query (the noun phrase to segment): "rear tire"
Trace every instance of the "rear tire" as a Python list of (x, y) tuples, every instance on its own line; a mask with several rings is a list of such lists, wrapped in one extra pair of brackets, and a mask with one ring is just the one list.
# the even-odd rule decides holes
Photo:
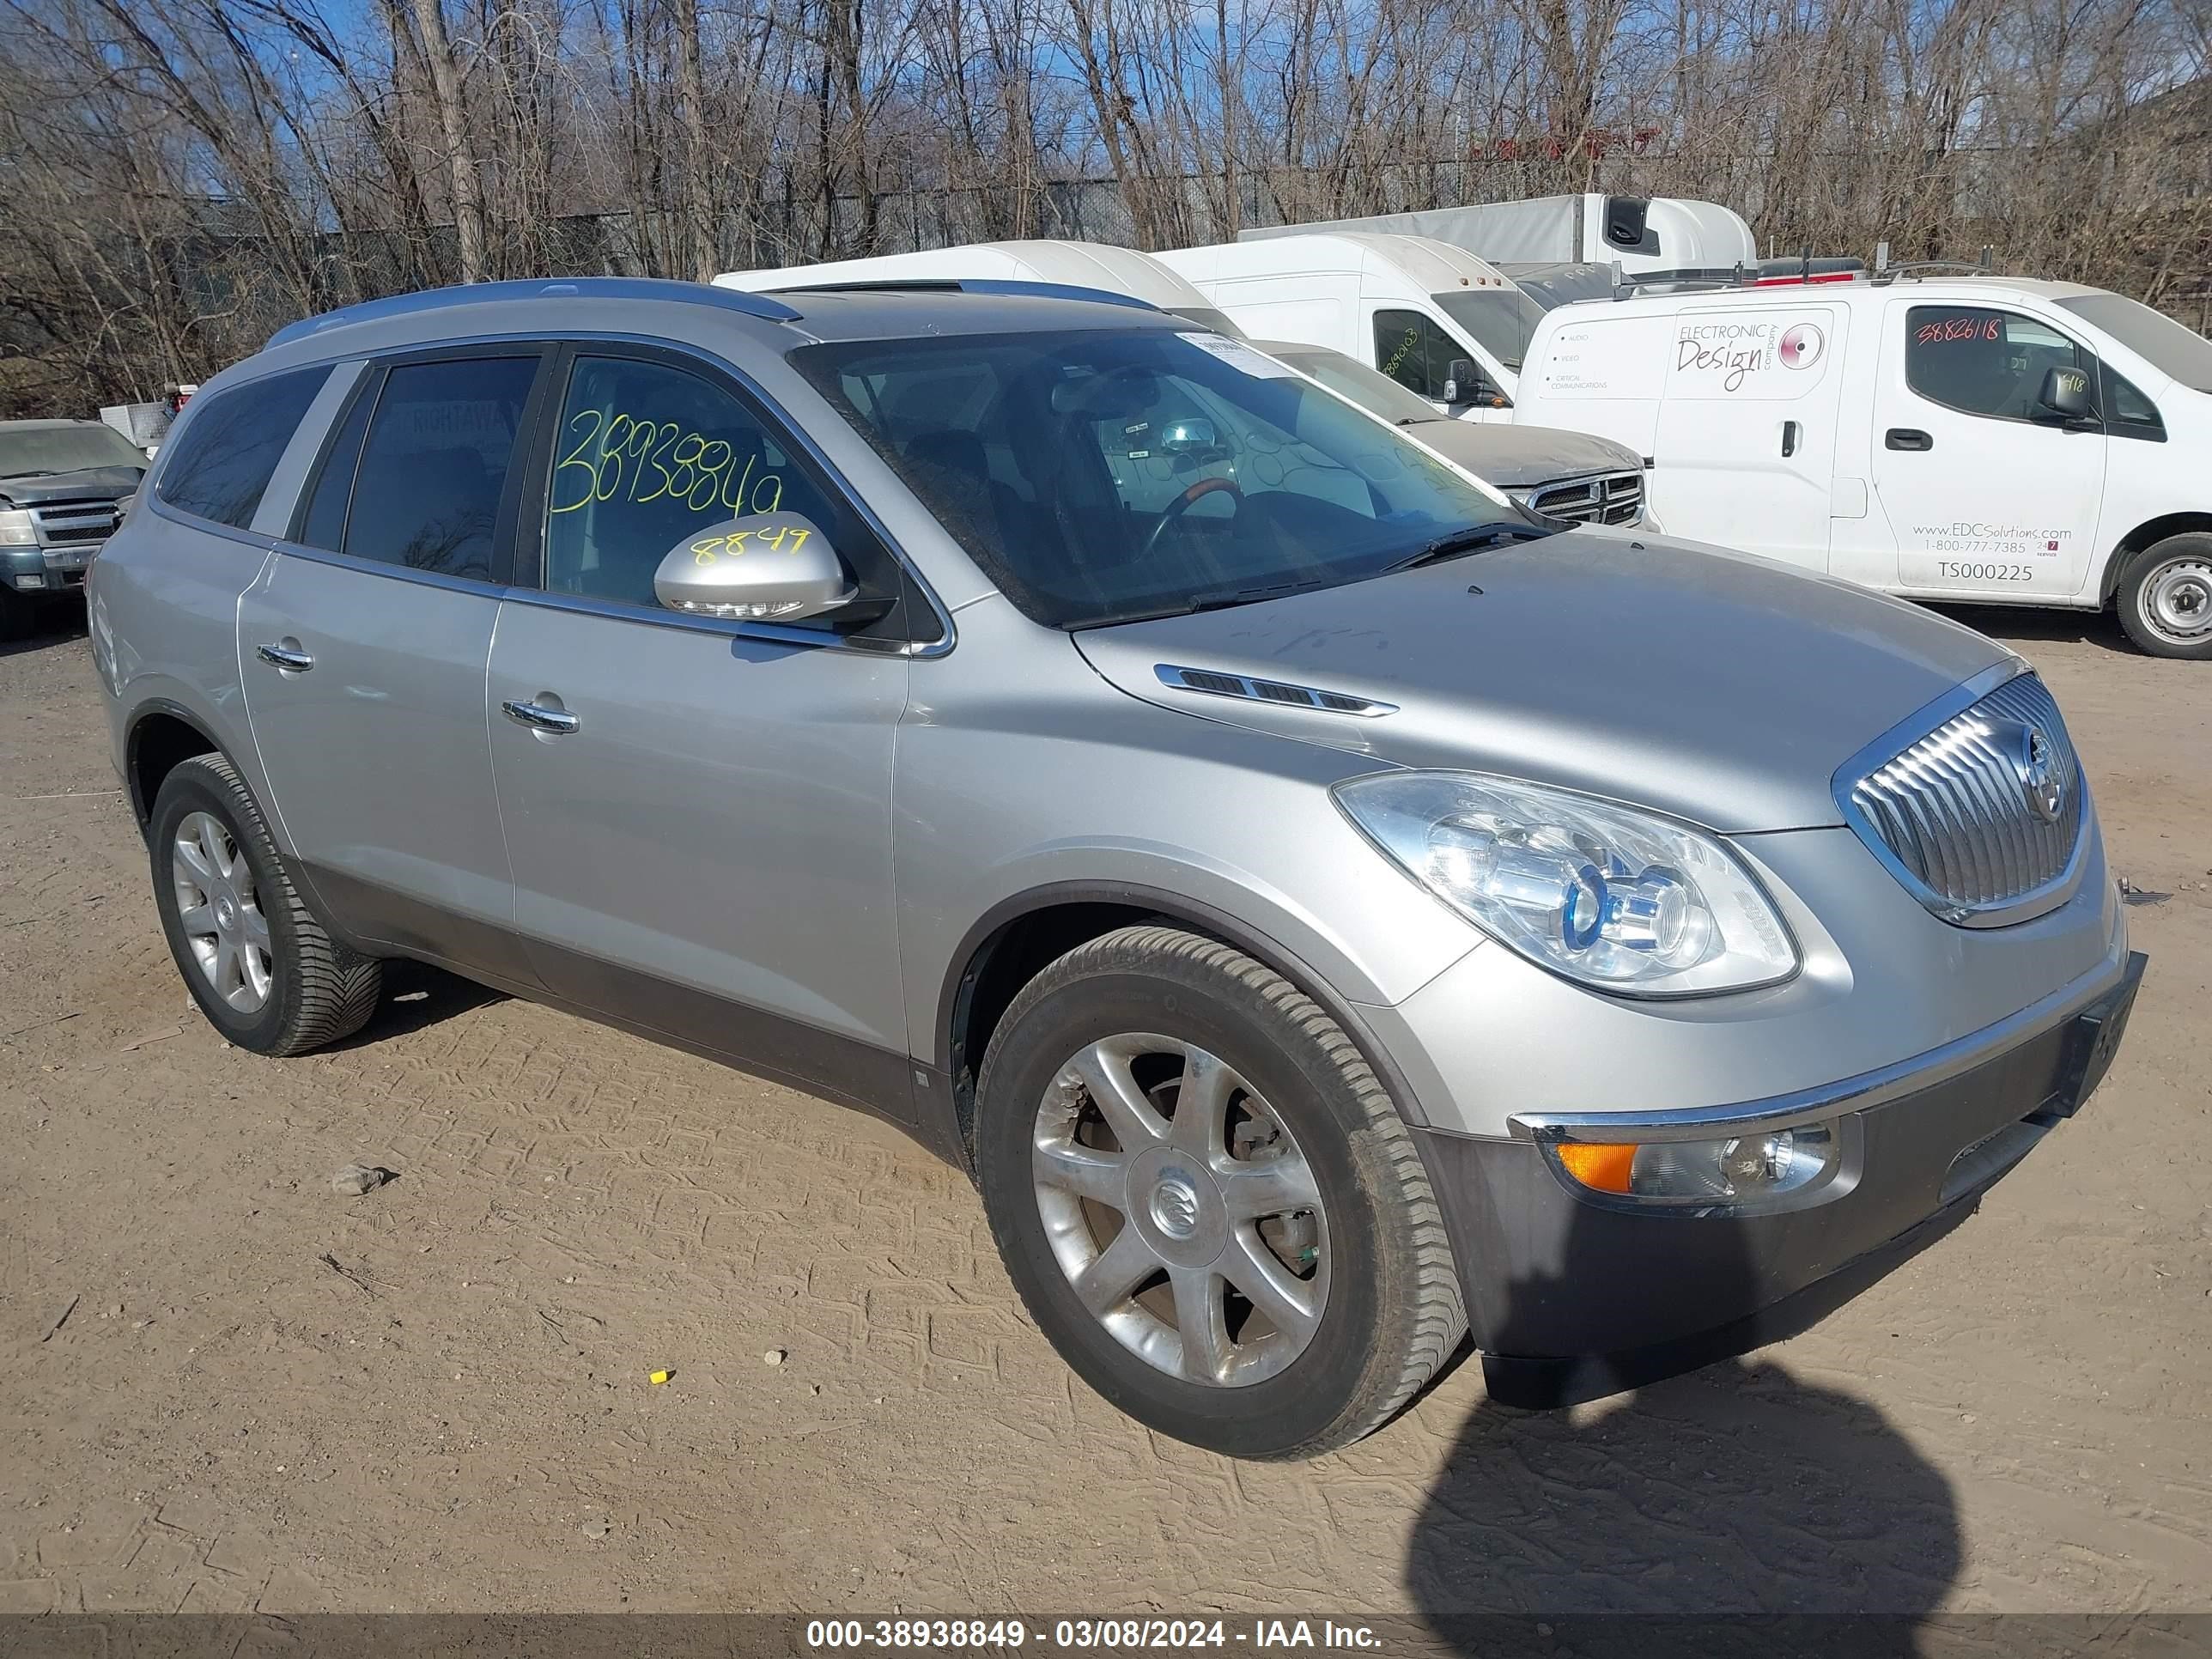
[(333, 939), (307, 908), (283, 863), (252, 793), (227, 759), (210, 753), (179, 763), (167, 774), (158, 793), (149, 826), (153, 882), (163, 928), (181, 975), (201, 1011), (229, 1042), (259, 1054), (290, 1057), (334, 1042), (358, 1030), (377, 1007), (382, 963)]
[(2148, 653), (2166, 658), (2194, 660), (2212, 660), (2212, 532), (2186, 532), (2166, 538), (2130, 556), (2118, 584), (2117, 607), (2123, 627), (2136, 645)]
[(1234, 1457), (1310, 1457), (1358, 1440), (1393, 1417), (1451, 1355), (1467, 1330), (1462, 1294), (1440, 1212), (1416, 1148), (1384, 1089), (1340, 1026), (1287, 980), (1234, 948), (1165, 926), (1136, 926), (1087, 943), (1051, 964), (1018, 994), (994, 1033), (978, 1085), (976, 1165), (995, 1240), (1030, 1312), (1068, 1364), (1103, 1398), (1157, 1431)]

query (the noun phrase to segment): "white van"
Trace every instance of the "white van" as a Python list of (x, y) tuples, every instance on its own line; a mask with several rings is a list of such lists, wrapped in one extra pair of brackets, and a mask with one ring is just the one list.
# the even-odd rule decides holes
[(976, 279), (1030, 282), (1091, 289), (1133, 298), (1235, 337), (1238, 330), (1191, 284), (1145, 252), (1109, 245), (1071, 240), (1033, 240), (982, 243), (795, 266), (721, 273), (714, 283), (753, 292), (884, 283), (954, 282)]
[(1315, 233), (1389, 233), (1432, 239), (1462, 248), (1496, 265), (1517, 280), (1530, 270), (1589, 262), (1640, 279), (1718, 277), (1759, 267), (1756, 240), (1742, 216), (1722, 204), (1685, 198), (1644, 198), (1590, 192), (1375, 216), (1293, 227), (1252, 228), (1239, 232), (1241, 240), (1254, 240)]
[(2103, 290), (2067, 283), (1981, 277), (1673, 293), (1563, 306), (1547, 313), (1530, 344), (1515, 419), (1610, 436), (1648, 459), (1650, 503), (1674, 534), (1739, 546), (1907, 597), (2097, 609), (2114, 601), (2129, 635), (2154, 655), (2212, 659), (2212, 342), (2139, 303)]
[(1154, 257), (1188, 280), (1249, 334), (1328, 347), (1375, 367), (1455, 418), (1510, 420), (1525, 346), (1543, 312), (1504, 274), (1465, 250), (1425, 238), (1364, 232), (1342, 234), (1297, 234), (1161, 252)]

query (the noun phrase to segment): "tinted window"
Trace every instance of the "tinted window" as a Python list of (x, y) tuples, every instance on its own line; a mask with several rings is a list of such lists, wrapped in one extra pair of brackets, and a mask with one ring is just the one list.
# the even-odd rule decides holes
[(531, 357), (444, 360), (398, 366), (389, 371), (369, 423), (356, 480), (343, 551), (350, 556), (458, 577), (491, 580), (496, 569), (495, 535), (508, 466), (538, 359)]
[[(1431, 402), (1444, 403), (1446, 385), (1454, 360), (1470, 356), (1467, 349), (1423, 313), (1380, 310), (1375, 315), (1376, 362), (1382, 373)], [(1474, 386), (1458, 387), (1462, 402), (1497, 399), (1498, 391), (1478, 367)]]
[(232, 388), (196, 403), (162, 469), (158, 490), (161, 500), (181, 511), (242, 529), (252, 521), (274, 471), (307, 410), (330, 374), (328, 366), (276, 375)]
[(1425, 450), (1248, 346), (1216, 337), (1133, 329), (817, 345), (793, 358), (1026, 615), (1069, 628), (1373, 576), (1438, 538), (1480, 524), (1528, 527), (1508, 506)]
[(1963, 412), (2001, 418), (2028, 419), (2037, 411), (2045, 376), (2051, 368), (2086, 368), (2084, 356), (2070, 339), (2041, 321), (2009, 311), (1966, 306), (1917, 306), (1909, 312), (1906, 351), (1907, 383), (1922, 396)]
[(375, 403), (377, 375), (372, 374), (356, 397), (337, 436), (329, 451), (311, 496), (304, 524), (296, 538), (306, 545), (336, 551), (342, 548), (347, 515), (369, 416)]
[(2163, 441), (2165, 435), (2162, 417), (2155, 404), (2133, 384), (2106, 363), (2103, 374), (2104, 393), (2102, 407), (2107, 429), (2119, 435)]
[(750, 514), (786, 513), (806, 518), (824, 532), (869, 597), (895, 592), (889, 561), (838, 495), (780, 442), (769, 423), (731, 390), (690, 371), (636, 359), (581, 357), (574, 365), (555, 442), (545, 539), (544, 585), (549, 591), (654, 605), (653, 574), (672, 548), (707, 527)]

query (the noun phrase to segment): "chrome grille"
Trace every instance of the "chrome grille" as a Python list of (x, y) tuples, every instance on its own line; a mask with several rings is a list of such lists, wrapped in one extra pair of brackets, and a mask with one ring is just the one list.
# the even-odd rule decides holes
[(1577, 522), (1626, 525), (1636, 523), (1642, 517), (1644, 482), (1641, 471), (1596, 476), (1539, 488), (1531, 493), (1528, 503), (1538, 514)]
[(105, 541), (117, 528), (118, 513), (113, 500), (46, 504), (29, 509), (41, 544), (51, 546), (70, 546)]
[(1852, 828), (1924, 905), (1948, 921), (1968, 926), (1990, 926), (2027, 918), (2062, 901), (2083, 838), (2086, 800), (2077, 760), (2057, 705), (2039, 679), (2023, 673), (1935, 724), (1887, 761), (1838, 775), (1837, 796)]

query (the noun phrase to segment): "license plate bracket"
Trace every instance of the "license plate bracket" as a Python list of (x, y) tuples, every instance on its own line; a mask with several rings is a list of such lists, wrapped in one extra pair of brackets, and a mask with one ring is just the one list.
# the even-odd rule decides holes
[(2068, 1031), (2054, 1087), (2043, 1109), (2056, 1118), (2071, 1118), (2092, 1095), (2111, 1066), (2124, 1030), (2148, 958), (2142, 952), (2131, 952), (2121, 984), (2075, 1018)]

